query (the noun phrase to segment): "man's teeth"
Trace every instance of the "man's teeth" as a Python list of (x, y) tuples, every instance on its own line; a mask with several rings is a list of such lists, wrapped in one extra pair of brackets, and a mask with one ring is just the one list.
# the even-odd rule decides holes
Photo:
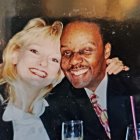
[(72, 71), (71, 72), (71, 73), (77, 76), (85, 73), (89, 70), (87, 69), (80, 69), (82, 70)]
[(46, 77), (48, 75), (44, 72), (36, 69), (30, 69), (31, 72), (41, 77)]

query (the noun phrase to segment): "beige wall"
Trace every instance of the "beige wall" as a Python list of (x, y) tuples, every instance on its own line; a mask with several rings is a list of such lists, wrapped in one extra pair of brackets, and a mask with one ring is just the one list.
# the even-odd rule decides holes
[(125, 18), (128, 18), (129, 16), (130, 15), (135, 18), (135, 13), (138, 18), (140, 17), (138, 13), (140, 13), (140, 0), (0, 0), (0, 51), (2, 46), (1, 43), (1, 39), (3, 39), (10, 34), (10, 23), (11, 25), (10, 19), (15, 16), (27, 17), (29, 16), (33, 17), (34, 16), (40, 16), (44, 15), (52, 17), (73, 16), (80, 15), (88, 17), (106, 17), (121, 20)]
[(11, 32), (11, 19), (16, 16), (26, 17), (31, 16), (31, 17), (36, 16), (40, 16), (42, 15), (41, 11), (42, 11), (41, 7), (41, 3), (40, 0), (0, 0), (0, 51), (3, 49), (4, 45), (2, 44), (1, 43), (6, 42), (7, 36), (10, 36)]
[(49, 16), (55, 16), (53, 17), (60, 16), (71, 16), (80, 15), (88, 17), (106, 17), (115, 19), (120, 20), (126, 17), (127, 17), (127, 13), (139, 5), (140, 6), (139, 0), (42, 0), (43, 5), (44, 13)]
[(16, 12), (15, 11), (15, 0), (3, 0), (5, 1), (1, 0), (0, 1), (0, 51), (3, 49), (6, 35), (5, 36), (6, 24), (9, 24), (5, 22), (6, 20), (6, 18), (14, 16)]

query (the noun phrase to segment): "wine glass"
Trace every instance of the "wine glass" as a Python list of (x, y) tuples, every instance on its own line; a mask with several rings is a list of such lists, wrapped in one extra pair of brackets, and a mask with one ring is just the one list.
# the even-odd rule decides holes
[(83, 140), (83, 121), (79, 120), (70, 120), (72, 121), (67, 121), (62, 123), (62, 140)]
[[(125, 140), (140, 140), (140, 123), (137, 124), (137, 131), (135, 131), (133, 125), (130, 125), (127, 127), (127, 131), (126, 131), (126, 139)], [(136, 134), (137, 133), (137, 134)], [(137, 136), (136, 136), (137, 135)]]

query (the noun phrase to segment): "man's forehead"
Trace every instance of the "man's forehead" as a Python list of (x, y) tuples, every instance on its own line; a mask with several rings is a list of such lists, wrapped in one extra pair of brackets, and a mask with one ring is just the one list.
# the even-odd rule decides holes
[[(64, 34), (62, 36), (61, 45), (61, 49), (70, 48), (75, 48), (73, 49), (78, 48), (76, 49), (80, 48), (84, 48), (88, 46), (90, 47), (94, 47), (99, 45), (102, 41), (102, 37), (100, 33), (100, 29), (98, 25), (94, 23), (88, 22), (75, 21), (75, 22), (70, 23), (66, 26)], [(89, 44), (91, 45), (86, 45)]]
[(63, 33), (61, 37), (62, 41), (64, 39), (70, 39), (74, 37), (82, 36), (90, 34), (91, 35), (92, 33), (92, 36), (99, 36), (97, 37), (101, 36), (100, 31), (100, 29), (98, 25), (94, 23), (87, 22), (75, 21), (76, 22), (72, 22), (66, 25), (64, 29)]
[[(83, 30), (84, 29), (97, 30), (99, 30), (99, 25), (98, 24), (93, 22), (79, 21), (73, 21), (75, 22), (71, 22), (66, 25), (64, 29), (64, 31), (67, 30), (79, 29)], [(81, 28), (82, 27), (84, 28)]]
[(84, 22), (78, 21), (74, 21), (76, 22), (72, 22), (67, 25), (66, 26), (64, 29), (64, 31), (61, 38), (61, 44), (62, 42), (64, 43), (66, 39), (68, 42), (68, 39), (70, 43), (73, 39), (77, 41), (78, 40), (82, 40), (80, 41), (87, 39), (88, 36), (91, 39), (95, 38), (94, 39), (97, 37), (98, 38), (99, 36), (99, 38), (101, 37), (100, 30), (98, 25), (94, 23)]

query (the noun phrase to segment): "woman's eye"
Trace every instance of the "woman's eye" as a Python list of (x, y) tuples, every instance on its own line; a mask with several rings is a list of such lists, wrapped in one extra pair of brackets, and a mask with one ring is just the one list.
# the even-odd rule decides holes
[(55, 58), (52, 58), (53, 63), (54, 62), (59, 63), (59, 60)]
[(33, 49), (30, 50), (30, 51), (35, 54), (39, 53), (38, 52), (37, 50)]

